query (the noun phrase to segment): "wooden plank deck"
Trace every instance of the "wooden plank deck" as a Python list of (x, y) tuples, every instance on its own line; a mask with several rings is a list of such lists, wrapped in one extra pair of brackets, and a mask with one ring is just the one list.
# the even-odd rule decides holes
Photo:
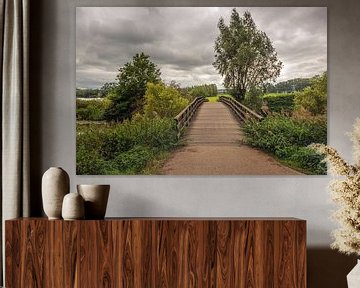
[(226, 105), (220, 102), (206, 102), (201, 105), (192, 123), (184, 137), (185, 140), (188, 145), (227, 145), (238, 146), (243, 137), (238, 120), (234, 116)]

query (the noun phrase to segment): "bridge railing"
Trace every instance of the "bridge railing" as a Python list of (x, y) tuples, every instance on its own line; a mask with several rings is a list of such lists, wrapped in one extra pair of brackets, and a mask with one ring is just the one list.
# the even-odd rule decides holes
[(232, 98), (224, 96), (220, 96), (218, 100), (222, 102), (225, 104), (230, 107), (230, 108), (239, 119), (240, 121), (244, 121), (250, 119), (261, 121), (264, 117), (260, 115), (246, 106), (244, 105)]
[(176, 122), (177, 129), (178, 133), (178, 137), (180, 137), (182, 132), (185, 127), (189, 126), (197, 110), (202, 103), (208, 101), (203, 97), (196, 97), (193, 101), (178, 114), (174, 119)]

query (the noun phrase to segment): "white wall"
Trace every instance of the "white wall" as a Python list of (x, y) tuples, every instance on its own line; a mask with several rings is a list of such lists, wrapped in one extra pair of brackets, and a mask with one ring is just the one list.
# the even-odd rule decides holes
[[(144, 1), (57, 0), (45, 1), (36, 4), (39, 10), (33, 9), (34, 24), (32, 37), (35, 42), (31, 45), (38, 50), (31, 52), (36, 59), (32, 59), (32, 110), (32, 156), (34, 168), (34, 185), (38, 187), (40, 175), (50, 166), (62, 166), (70, 173), (72, 190), (80, 183), (111, 183), (111, 195), (109, 201), (107, 216), (289, 216), (302, 218), (308, 220), (308, 247), (327, 246), (330, 242), (329, 233), (335, 225), (328, 218), (333, 207), (330, 203), (326, 187), (330, 178), (326, 176), (246, 177), (225, 177), (125, 176), (75, 176), (75, 6), (134, 6), (140, 6)], [(328, 6), (328, 60), (329, 82), (329, 116), (328, 135), (329, 143), (337, 148), (347, 159), (351, 159), (351, 144), (344, 133), (351, 130), (355, 118), (360, 115), (360, 42), (359, 31), (360, 23), (359, 2), (355, 0), (332, 1), (308, 0), (289, 1), (283, 0), (254, 0), (252, 1), (222, 1), (222, 6), (264, 6), (271, 2), (272, 6)], [(183, 6), (214, 6), (219, 5), (220, 1), (146, 1), (154, 6), (172, 6), (176, 3)]]

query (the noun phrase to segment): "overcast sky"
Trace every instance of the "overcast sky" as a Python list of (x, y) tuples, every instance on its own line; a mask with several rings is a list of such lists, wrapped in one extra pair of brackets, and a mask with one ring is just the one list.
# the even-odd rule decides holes
[[(184, 8), (156, 7), (127, 8), (123, 7), (77, 7), (76, 12), (76, 50), (77, 88), (93, 88), (102, 86), (106, 82), (111, 82), (115, 80), (119, 67), (130, 61), (135, 54), (141, 52), (150, 55), (151, 60), (161, 68), (162, 78), (165, 82), (175, 81), (183, 86), (187, 86), (208, 83), (214, 83), (222, 87), (222, 79), (212, 65), (214, 58), (214, 43), (218, 33), (217, 23), (221, 16), (228, 22), (233, 7), (188, 7)], [(284, 65), (277, 82), (299, 77), (309, 77), (327, 70), (327, 10), (323, 7), (253, 7), (249, 8), (237, 7), (237, 11), (242, 15), (245, 10), (249, 10), (258, 28), (266, 33), (272, 41), (280, 59)]]

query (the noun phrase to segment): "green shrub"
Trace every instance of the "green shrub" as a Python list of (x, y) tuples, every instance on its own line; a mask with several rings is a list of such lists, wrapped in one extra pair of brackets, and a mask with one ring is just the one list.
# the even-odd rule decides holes
[(180, 112), (189, 104), (189, 100), (183, 97), (179, 90), (174, 87), (166, 86), (162, 83), (158, 84), (148, 83), (146, 87), (144, 110), (145, 116), (149, 118), (157, 117), (164, 118), (172, 118), (176, 116)]
[(104, 124), (78, 125), (77, 130), (77, 174), (93, 175), (128, 174), (141, 173), (152, 160), (156, 160), (159, 155), (176, 147), (178, 143), (175, 121), (171, 119), (162, 119), (158, 118), (150, 119), (139, 116), (136, 120), (130, 121), (126, 121), (121, 124), (106, 125)]
[(85, 100), (77, 99), (76, 102), (76, 118), (77, 120), (98, 121), (104, 120), (104, 114), (107, 108), (110, 104), (110, 100), (106, 99), (107, 98), (104, 98), (100, 99)]
[(127, 151), (133, 147), (135, 141), (134, 140), (131, 136), (124, 133), (114, 131), (110, 133), (105, 135), (102, 142), (101, 147), (100, 153), (105, 159), (109, 160), (116, 157), (117, 154), (122, 153)]
[(91, 118), (92, 118), (91, 111), (89, 109), (85, 108), (78, 108), (76, 111), (76, 116), (77, 120), (87, 120)]
[(83, 146), (77, 146), (76, 157), (76, 173), (79, 175), (104, 175), (108, 174), (108, 171), (111, 171), (111, 163), (108, 162), (103, 159), (99, 154), (95, 152), (91, 153)]
[(294, 108), (294, 100), (295, 94), (293, 93), (271, 93), (269, 94), (265, 94), (262, 98), (263, 102), (269, 107), (269, 111), (278, 113), (283, 112), (291, 112)]
[(114, 160), (118, 169), (121, 171), (125, 171), (125, 174), (136, 174), (141, 172), (154, 157), (154, 155), (151, 149), (147, 147), (135, 146), (127, 152), (119, 153)]
[(98, 151), (101, 143), (102, 136), (105, 132), (94, 125), (90, 126), (86, 125), (78, 125), (77, 127), (76, 146), (77, 144), (76, 157), (76, 170), (77, 174), (85, 174), (90, 175), (105, 174), (109, 167), (108, 163), (102, 158)]
[(98, 151), (101, 146), (104, 136), (110, 131), (108, 126), (106, 125), (101, 125), (93, 124), (91, 125), (77, 125), (76, 130), (77, 135), (76, 136), (76, 143), (77, 147), (84, 147), (90, 152), (94, 151)]
[(312, 174), (320, 175), (325, 174), (326, 174), (327, 170), (327, 167), (325, 162), (323, 162), (324, 156), (317, 153), (311, 149), (306, 147), (299, 147), (289, 158), (289, 163), (300, 168), (310, 172)]
[(248, 144), (271, 153), (295, 167), (300, 168), (306, 171), (310, 174), (325, 174), (327, 168), (321, 163), (322, 157), (305, 147), (312, 143), (326, 143), (327, 126), (325, 117), (311, 117), (302, 119), (298, 118), (287, 117), (280, 115), (267, 116), (262, 122), (248, 121), (244, 124), (243, 129), (247, 138)]
[(313, 77), (311, 82), (311, 86), (306, 88), (300, 92), (296, 92), (295, 97), (295, 103), (297, 109), (303, 109), (310, 112), (312, 115), (325, 114), (327, 110), (327, 73), (323, 73), (322, 75)]

